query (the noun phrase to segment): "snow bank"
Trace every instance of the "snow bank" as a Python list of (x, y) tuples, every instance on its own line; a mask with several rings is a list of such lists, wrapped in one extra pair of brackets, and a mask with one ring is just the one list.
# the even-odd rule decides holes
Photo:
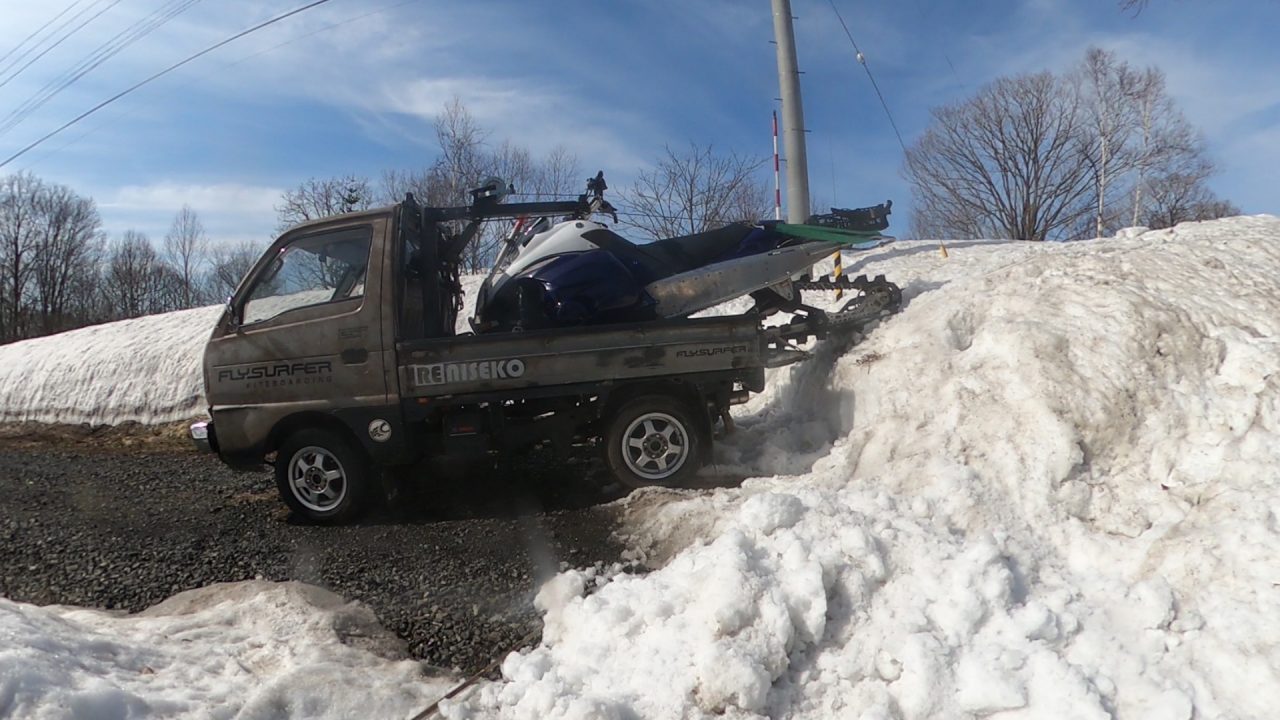
[(276, 720), (286, 718), (408, 717), (442, 696), (454, 682), (451, 678), (423, 678), (419, 664), (407, 659), (397, 639), (377, 625), (373, 612), (311, 585), (257, 581), (212, 586), (183, 593), (138, 614), (122, 615), (58, 606), (40, 607), (0, 600), (0, 716), (37, 720), (57, 718), (196, 717)]
[[(207, 416), (201, 363), (204, 347), (223, 309), (220, 305), (118, 321), (0, 346), (0, 422), (34, 422), (104, 425), (132, 422), (160, 424)], [(483, 278), (478, 275), (462, 278), (468, 301), (458, 320), (458, 330), (464, 330), (473, 311), (475, 292)], [(268, 302), (290, 303), (292, 298), (270, 298)]]
[(935, 244), (906, 244), (866, 259), (857, 272), (883, 273), (906, 286), (907, 307), (848, 355), (822, 358), (776, 375), (719, 458), (720, 470), (753, 476), (738, 490), (639, 493), (629, 502), (634, 542), (670, 560), (645, 577), (618, 577), (587, 595), (588, 577), (568, 571), (542, 592), (547, 629), (541, 646), (506, 658), (502, 680), (447, 708), (449, 717), (628, 717), (1101, 718), (1272, 717), (1280, 702), (1280, 242), (1280, 218), (1256, 217), (1180, 226), (1174, 230), (1071, 245), (950, 243), (944, 260)]
[(27, 421), (67, 423), (114, 424), (130, 421), (148, 424), (178, 421), (200, 415), (205, 411), (201, 353), (222, 308), (215, 306), (124, 320), (0, 346), (0, 422)]

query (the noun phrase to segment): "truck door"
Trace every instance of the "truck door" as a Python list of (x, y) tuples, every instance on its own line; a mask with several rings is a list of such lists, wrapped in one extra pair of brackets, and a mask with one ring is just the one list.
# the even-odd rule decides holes
[(364, 434), (358, 423), (364, 414), (373, 419), (391, 403), (385, 371), (386, 355), (382, 345), (381, 254), (388, 222), (385, 216), (364, 217), (347, 224), (299, 230), (278, 240), (233, 299), (229, 322), (215, 330), (206, 355), (210, 400), (215, 419), (224, 412), (239, 415), (235, 422), (221, 423), (219, 440), (223, 447), (242, 445), (244, 450), (260, 445), (277, 422), (297, 412), (316, 411), (344, 416), (359, 436)]

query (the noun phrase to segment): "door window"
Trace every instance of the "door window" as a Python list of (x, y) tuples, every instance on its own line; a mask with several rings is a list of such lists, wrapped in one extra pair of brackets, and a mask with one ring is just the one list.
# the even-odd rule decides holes
[(243, 313), (243, 324), (261, 322), (298, 308), (344, 301), (363, 297), (371, 243), (371, 228), (362, 228), (302, 237), (284, 247), (256, 279), (247, 296)]

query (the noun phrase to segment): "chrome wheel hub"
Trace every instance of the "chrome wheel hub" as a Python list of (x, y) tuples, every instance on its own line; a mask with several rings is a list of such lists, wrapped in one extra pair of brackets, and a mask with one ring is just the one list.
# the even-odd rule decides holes
[(346, 474), (342, 464), (334, 454), (326, 449), (314, 445), (299, 449), (289, 461), (288, 474), (289, 484), (295, 498), (304, 506), (313, 511), (324, 512), (331, 510), (339, 505), (345, 497), (347, 489)]
[(681, 422), (670, 414), (654, 412), (645, 414), (635, 419), (628, 427), (622, 438), (622, 454), (627, 468), (638, 476), (647, 480), (659, 481), (674, 475), (686, 462), (690, 451), (686, 430)]

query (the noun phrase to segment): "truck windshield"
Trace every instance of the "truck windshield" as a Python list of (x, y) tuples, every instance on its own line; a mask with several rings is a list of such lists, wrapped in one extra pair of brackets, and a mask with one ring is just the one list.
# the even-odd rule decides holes
[(372, 234), (370, 228), (359, 228), (302, 237), (281, 249), (271, 263), (257, 278), (248, 293), (242, 321), (246, 324), (264, 321), (294, 309), (363, 297)]

